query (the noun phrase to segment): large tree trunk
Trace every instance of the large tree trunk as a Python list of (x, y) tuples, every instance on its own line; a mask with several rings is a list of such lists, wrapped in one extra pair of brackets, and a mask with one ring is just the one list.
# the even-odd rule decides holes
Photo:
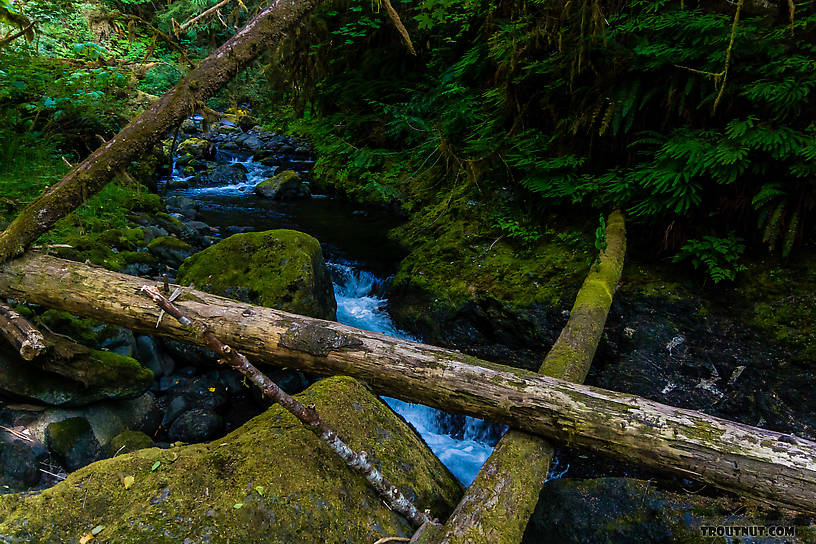
[[(728, 421), (686, 409), (675, 408), (632, 395), (603, 390), (486, 362), (452, 351), (364, 331), (334, 323), (250, 305), (191, 290), (176, 300), (189, 316), (208, 323), (219, 339), (257, 360), (281, 366), (295, 367), (320, 375), (349, 375), (366, 382), (378, 393), (507, 424), (516, 429), (705, 482), (795, 510), (816, 513), (816, 442)], [(158, 309), (138, 292), (145, 280), (39, 254), (30, 254), (0, 266), (0, 294), (103, 320), (146, 333), (158, 334), (201, 345), (206, 341), (167, 317), (157, 325)]]
[(281, 38), (315, 6), (319, 0), (275, 0), (229, 40), (203, 61), (155, 104), (140, 115), (109, 141), (99, 148), (39, 198), (26, 207), (0, 236), (0, 263), (22, 253), (28, 245), (51, 227), (56, 221), (65, 216), (106, 185), (112, 177), (146, 154), (172, 127), (176, 126), (228, 82), (264, 50)]
[[(439, 533), (431, 541), (426, 536), (421, 542), (436, 542), (445, 544), (493, 542), (520, 543), (528, 521), (538, 501), (541, 489), (545, 483), (554, 449), (547, 441), (513, 429), (502, 438), (453, 513)], [(623, 267), (626, 244), (624, 218), (620, 210), (610, 214), (606, 231), (607, 247), (596, 265), (592, 267), (578, 293), (567, 323), (538, 371), (542, 374), (576, 383), (582, 383), (590, 368)]]

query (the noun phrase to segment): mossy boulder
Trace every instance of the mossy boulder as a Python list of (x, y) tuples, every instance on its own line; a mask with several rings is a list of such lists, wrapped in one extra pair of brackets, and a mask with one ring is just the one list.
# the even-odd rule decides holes
[(103, 456), (103, 450), (96, 438), (88, 421), (80, 416), (49, 424), (45, 431), (45, 444), (48, 449), (63, 465), (69, 471), (73, 471), (85, 466), (97, 460)]
[(139, 450), (153, 447), (154, 443), (150, 436), (140, 431), (126, 430), (114, 437), (108, 445), (108, 451), (111, 456), (130, 453)]
[[(65, 481), (36, 495), (19, 494), (0, 497), (0, 535), (37, 542), (75, 542), (99, 525), (105, 528), (95, 537), (109, 543), (178, 543), (186, 539), (193, 542), (333, 543), (337, 542), (370, 544), (385, 536), (408, 536), (413, 531), (406, 521), (388, 509), (360, 475), (352, 472), (334, 453), (277, 404), (225, 437), (210, 444), (197, 444), (164, 450), (148, 449), (104, 460), (71, 474)], [(384, 404), (353, 379), (340, 377), (322, 380), (297, 397), (304, 403), (314, 403), (322, 418), (355, 449), (368, 451), (376, 464), (421, 509), (429, 508), (434, 516), (444, 518), (459, 501), (463, 489), (413, 430)]]
[(173, 236), (162, 236), (151, 241), (148, 245), (148, 250), (162, 262), (174, 268), (178, 267), (185, 259), (195, 253), (195, 249), (188, 243)]
[(285, 170), (266, 180), (259, 183), (254, 189), (255, 193), (267, 198), (278, 200), (288, 200), (306, 198), (311, 197), (311, 191), (308, 183), (304, 182), (298, 174), (292, 170)]
[(49, 342), (52, 346), (50, 352), (43, 355), (33, 362), (24, 361), (16, 351), (4, 345), (0, 346), (0, 389), (16, 397), (56, 406), (83, 406), (105, 399), (121, 399), (134, 398), (144, 393), (150, 386), (153, 380), (153, 373), (142, 366), (134, 359), (111, 352), (91, 349), (79, 344), (48, 336)]
[(188, 154), (193, 158), (198, 159), (211, 158), (212, 154), (211, 144), (209, 141), (199, 138), (192, 137), (184, 140), (178, 145), (177, 154), (181, 156), (188, 155)]
[(192, 282), (200, 289), (214, 294), (307, 316), (331, 320), (336, 319), (336, 305), (330, 275), (323, 259), (320, 243), (311, 236), (297, 231), (281, 229), (272, 231), (236, 234), (188, 258), (179, 269), (178, 282), (186, 285)]

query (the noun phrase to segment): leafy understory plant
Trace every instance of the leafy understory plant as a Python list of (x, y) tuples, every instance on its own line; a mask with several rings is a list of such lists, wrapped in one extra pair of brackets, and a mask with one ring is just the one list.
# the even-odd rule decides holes
[(734, 281), (737, 273), (747, 268), (738, 262), (745, 249), (742, 239), (732, 232), (726, 237), (704, 236), (700, 239), (692, 239), (686, 242), (673, 258), (673, 262), (690, 261), (695, 270), (705, 266), (706, 273), (716, 284), (723, 280)]

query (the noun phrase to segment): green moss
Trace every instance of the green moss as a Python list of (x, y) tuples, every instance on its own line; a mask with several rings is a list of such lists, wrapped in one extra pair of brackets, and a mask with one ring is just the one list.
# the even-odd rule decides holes
[(99, 346), (102, 340), (113, 333), (113, 327), (103, 325), (89, 318), (82, 318), (61, 310), (49, 309), (39, 316), (38, 320), (42, 323), (49, 329), (56, 333), (62, 334), (70, 337), (82, 344), (90, 346)]
[(264, 232), (236, 234), (188, 258), (179, 269), (178, 282), (182, 284), (194, 283), (198, 288), (211, 293), (299, 314), (326, 319), (334, 319), (336, 307), (330, 277), (324, 263), (319, 242), (311, 236), (292, 230), (275, 230)]
[(161, 236), (151, 241), (147, 246), (149, 250), (153, 251), (160, 247), (182, 250), (192, 250), (192, 246), (189, 244), (179, 239), (172, 236)]
[[(412, 531), (405, 521), (386, 508), (360, 475), (353, 473), (312, 434), (281, 408), (275, 405), (234, 432), (210, 444), (183, 446), (168, 450), (146, 449), (100, 461), (71, 474), (65, 481), (36, 495), (17, 494), (0, 497), (0, 534), (40, 542), (74, 541), (100, 524), (105, 528), (96, 538), (111, 543), (177, 543), (186, 538), (216, 542), (374, 542), (383, 536), (410, 535)], [(384, 473), (422, 508), (430, 508), (435, 516), (446, 516), (461, 497), (462, 488), (408, 425), (357, 382), (350, 378), (332, 378), (319, 382), (297, 397), (304, 403), (314, 403), (324, 420), (357, 450), (367, 450)], [(123, 481), (130, 475), (135, 480), (127, 490)]]
[(126, 430), (112, 438), (108, 446), (109, 455), (121, 455), (148, 448), (152, 448), (154, 444), (153, 440), (146, 434), (138, 431)]
[(83, 417), (74, 417), (60, 421), (51, 423), (47, 426), (46, 433), (46, 442), (50, 450), (56, 452), (61, 455), (71, 451), (78, 438), (87, 433), (92, 433), (91, 427), (88, 421)]

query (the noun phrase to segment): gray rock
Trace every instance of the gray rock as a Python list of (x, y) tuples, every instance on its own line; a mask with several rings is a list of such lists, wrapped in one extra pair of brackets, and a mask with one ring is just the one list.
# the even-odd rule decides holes
[(26, 434), (26, 428), (19, 427), (11, 431), (0, 429), (0, 485), (6, 486), (12, 490), (23, 490), (37, 485), (41, 480), (40, 462), (47, 458), (48, 453), (44, 445), (38, 440), (30, 436), (23, 438)]
[(246, 182), (247, 179), (246, 170), (241, 164), (220, 164), (213, 169), (210, 173), (203, 174), (194, 179), (195, 184), (201, 186), (214, 186), (233, 185)]
[(254, 189), (255, 193), (267, 198), (278, 200), (288, 200), (305, 198), (309, 198), (311, 195), (309, 184), (304, 182), (298, 174), (291, 170), (286, 170), (258, 184)]
[(66, 470), (73, 471), (89, 464), (103, 457), (103, 449), (96, 438), (88, 421), (81, 417), (76, 417), (52, 423), (45, 428), (45, 444), (49, 451), (58, 458)]
[(145, 366), (151, 370), (156, 378), (171, 375), (175, 367), (175, 362), (170, 356), (162, 352), (154, 339), (149, 336), (138, 336), (136, 339), (136, 358)]
[(120, 327), (115, 335), (108, 337), (100, 343), (102, 348), (126, 357), (134, 357), (136, 341), (132, 331)]
[(224, 426), (223, 418), (211, 411), (204, 409), (194, 409), (183, 413), (174, 421), (169, 430), (168, 436), (171, 440), (185, 442), (189, 443), (206, 441), (215, 438), (222, 430)]
[(196, 253), (196, 250), (189, 244), (173, 236), (165, 236), (153, 240), (148, 246), (149, 251), (159, 259), (163, 263), (174, 268), (176, 268), (187, 258)]

